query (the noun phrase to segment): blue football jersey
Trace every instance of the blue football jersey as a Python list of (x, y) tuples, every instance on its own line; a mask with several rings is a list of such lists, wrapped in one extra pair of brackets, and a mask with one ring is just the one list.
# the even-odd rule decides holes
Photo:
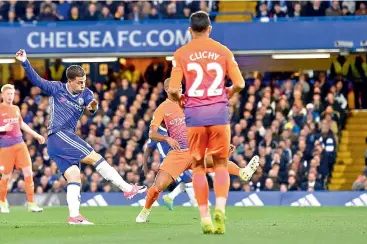
[[(168, 143), (166, 142), (160, 142), (154, 141), (150, 139), (149, 138), (147, 146), (154, 149), (158, 149), (159, 152), (161, 157), (161, 163), (167, 155), (168, 153), (171, 149)], [(168, 136), (167, 130), (164, 128), (159, 126), (158, 133), (164, 136)]]
[(49, 100), (50, 106), (50, 115), (48, 127), (48, 135), (55, 133), (59, 131), (64, 130), (75, 132), (78, 121), (82, 115), (86, 107), (94, 98), (93, 93), (90, 89), (86, 88), (79, 94), (72, 94), (68, 89), (66, 84), (56, 81), (49, 81), (42, 78), (37, 74), (31, 66), (27, 59), (22, 65), (28, 77), (32, 84), (38, 87), (45, 93), (50, 96)]

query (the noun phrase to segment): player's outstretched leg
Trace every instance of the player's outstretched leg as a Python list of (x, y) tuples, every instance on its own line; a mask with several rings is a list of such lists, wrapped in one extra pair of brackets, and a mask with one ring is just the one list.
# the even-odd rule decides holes
[(127, 183), (113, 167), (108, 164), (102, 156), (94, 151), (92, 151), (92, 152), (80, 161), (83, 163), (87, 163), (85, 164), (93, 165), (97, 171), (98, 172), (100, 173), (103, 178), (112, 183), (123, 191), (126, 198), (130, 199), (136, 195), (136, 194), (145, 192), (148, 188), (145, 186), (140, 186)]
[(191, 170), (187, 170), (183, 173), (182, 173), (176, 181), (178, 184), (174, 190), (170, 193), (162, 197), (164, 201), (165, 205), (170, 209), (168, 210), (173, 210), (173, 203), (175, 198), (180, 194), (186, 191), (187, 195), (189, 196), (190, 202), (191, 205), (196, 207), (197, 205), (193, 188), (192, 183), (192, 172)]
[(229, 189), (230, 184), (230, 180), (228, 170), (228, 158), (219, 158), (213, 156), (215, 168), (214, 190), (216, 197), (216, 205), (214, 215), (214, 222), (215, 228), (214, 233), (219, 234), (223, 234), (225, 231), (225, 223), (224, 225), (225, 217), (225, 210)]
[(8, 188), (8, 182), (11, 176), (11, 173), (7, 174), (3, 173), (5, 174), (2, 174), (0, 184), (0, 212), (3, 213), (9, 213), (9, 207), (7, 202), (6, 199)]
[(202, 230), (204, 234), (209, 234), (213, 233), (213, 225), (210, 214), (209, 209), (208, 203), (209, 197), (209, 189), (208, 182), (206, 176), (206, 172), (204, 167), (203, 160), (196, 162), (195, 163), (195, 167), (193, 170), (193, 186), (200, 214), (201, 220)]
[(148, 190), (146, 200), (145, 207), (144, 207), (136, 218), (136, 222), (141, 223), (147, 222), (147, 220), (150, 214), (152, 206), (154, 203), (158, 198), (160, 193), (170, 185), (173, 181), (173, 179), (170, 174), (162, 170), (160, 170), (157, 175), (153, 184)]
[(25, 189), (28, 205), (28, 211), (31, 212), (42, 212), (44, 208), (40, 208), (34, 201), (34, 189), (33, 174), (31, 166), (27, 166), (27, 167), (22, 168), (23, 176), (24, 174)]
[(84, 217), (80, 214), (80, 189), (81, 185), (80, 170), (76, 165), (74, 165), (70, 167), (65, 171), (64, 175), (68, 183), (67, 188), (67, 200), (69, 211), (69, 216), (68, 223), (71, 225), (91, 225), (95, 224), (89, 221)]
[(185, 184), (184, 182), (180, 182), (175, 188), (172, 192), (163, 196), (163, 200), (165, 204), (168, 208), (169, 210), (173, 210), (173, 203), (175, 198), (182, 193), (185, 192)]

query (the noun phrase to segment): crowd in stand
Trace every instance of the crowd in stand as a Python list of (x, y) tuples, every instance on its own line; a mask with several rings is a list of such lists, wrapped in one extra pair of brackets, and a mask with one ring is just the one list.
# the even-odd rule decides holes
[[(232, 135), (232, 143), (237, 147), (231, 159), (241, 167), (245, 167), (253, 155), (259, 155), (261, 165), (249, 183), (242, 182), (237, 178), (232, 179), (231, 190), (237, 191), (304, 190), (312, 191), (325, 189), (329, 174), (335, 162), (339, 133), (346, 118), (348, 83), (342, 79), (328, 79), (323, 71), (312, 79), (303, 75), (282, 81), (273, 79), (271, 83), (260, 77), (253, 80), (246, 80), (246, 89), (230, 100)], [(149, 124), (155, 109), (165, 98), (162, 82), (170, 72), (162, 61), (154, 60), (144, 72), (122, 67), (120, 72), (109, 71), (106, 80), (92, 83), (89, 78), (86, 83), (94, 92), (100, 103), (100, 109), (93, 117), (89, 114), (83, 115), (77, 129), (77, 134), (87, 141), (98, 152), (129, 182), (151, 185), (159, 167), (160, 161), (159, 152), (155, 151), (150, 159), (150, 170), (146, 176), (142, 173), (143, 153), (148, 136)], [(38, 88), (30, 86), (26, 79), (21, 81), (13, 81), (16, 88), (15, 104), (20, 106), (23, 120), (43, 135), (47, 136), (46, 127), (49, 111), (47, 97), (43, 96)], [(29, 134), (24, 136), (31, 155), (35, 176), (36, 192), (64, 192), (65, 181), (58, 171), (55, 163), (50, 160), (45, 147), (36, 143)], [(104, 181), (92, 167), (87, 166), (82, 169), (83, 191), (98, 192), (118, 191), (114, 186)], [(9, 187), (12, 192), (24, 192), (22, 176), (16, 171), (13, 175)]]
[(256, 6), (257, 17), (266, 19), (271, 18), (285, 18), (310, 17), (333, 16), (352, 16), (350, 15), (360, 16), (367, 15), (366, 1), (340, 1), (336, 0), (328, 1), (320, 1), (316, 0), (314, 1), (259, 1), (257, 7)]
[(10, 1), (0, 1), (0, 21), (13, 23), (18, 22), (22, 23), (42, 21), (93, 21), (116, 20), (122, 21), (127, 20), (139, 21), (149, 19), (153, 20), (162, 19), (183, 19), (188, 18), (192, 12), (200, 10), (207, 12), (217, 9), (217, 1), (195, 1), (191, 0), (183, 1), (114, 1), (64, 1), (66, 0), (52, 1), (48, 0), (44, 1), (19, 1), (14, 0)]

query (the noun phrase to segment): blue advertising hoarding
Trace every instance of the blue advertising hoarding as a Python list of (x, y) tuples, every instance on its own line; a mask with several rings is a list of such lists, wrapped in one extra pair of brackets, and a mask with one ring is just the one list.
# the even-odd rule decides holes
[[(281, 206), (304, 207), (341, 206), (348, 207), (367, 207), (367, 193), (363, 192), (324, 192), (248, 192), (230, 192), (227, 202), (227, 206), (244, 207)], [(123, 193), (81, 193), (81, 205), (84, 206), (144, 206), (146, 194), (140, 194), (129, 200), (123, 197)], [(67, 205), (65, 193), (48, 193), (44, 194), (35, 194), (35, 200), (39, 205), (46, 206), (62, 206)], [(11, 205), (26, 205), (26, 198), (25, 194), (17, 193), (9, 193), (7, 199)], [(178, 195), (174, 202), (176, 206), (192, 206), (186, 193)], [(153, 206), (163, 206), (162, 196), (167, 193), (163, 193)], [(212, 206), (215, 202), (215, 196), (211, 191), (209, 201)]]
[[(122, 55), (164, 55), (171, 54), (178, 48), (189, 41), (191, 37), (188, 31), (188, 22), (182, 21), (170, 23), (165, 21), (161, 23), (150, 22), (141, 24), (130, 22), (76, 22), (42, 23), (24, 26), (3, 24), (0, 25), (0, 56), (11, 56), (20, 48), (26, 49), (29, 54), (47, 55), (58, 54), (62, 56), (85, 54), (95, 54), (103, 56)], [(319, 21), (294, 21), (262, 23), (258, 22), (214, 23), (212, 37), (227, 46), (232, 50), (240, 54), (256, 51), (276, 50), (335, 49), (335, 40), (354, 41), (354, 48), (360, 48), (360, 42), (367, 39), (367, 23), (366, 18), (346, 21), (341, 20)]]

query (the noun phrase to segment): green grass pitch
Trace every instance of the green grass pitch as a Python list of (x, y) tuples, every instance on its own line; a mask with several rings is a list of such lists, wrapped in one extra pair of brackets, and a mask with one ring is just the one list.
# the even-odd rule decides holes
[(154, 207), (151, 214), (149, 223), (141, 224), (135, 223), (135, 219), (141, 208), (133, 207), (92, 207), (82, 208), (82, 213), (97, 225), (93, 226), (70, 226), (66, 224), (68, 211), (66, 207), (46, 208), (43, 213), (28, 213), (25, 208), (17, 207), (11, 207), (11, 214), (0, 214), (0, 244), (44, 244), (70, 243), (77, 244), (81, 243), (94, 244), (115, 243), (152, 244), (177, 243), (194, 244), (198, 243), (203, 244), (237, 244), (248, 243), (255, 244), (259, 243), (264, 244), (268, 243), (275, 244), (310, 244), (314, 243), (331, 244), (354, 244), (367, 242), (367, 208), (325, 208), (263, 207), (258, 208), (254, 207), (245, 208), (231, 207), (227, 208), (227, 232), (223, 235), (202, 235), (196, 208), (176, 207), (174, 211), (170, 211), (162, 207)]

